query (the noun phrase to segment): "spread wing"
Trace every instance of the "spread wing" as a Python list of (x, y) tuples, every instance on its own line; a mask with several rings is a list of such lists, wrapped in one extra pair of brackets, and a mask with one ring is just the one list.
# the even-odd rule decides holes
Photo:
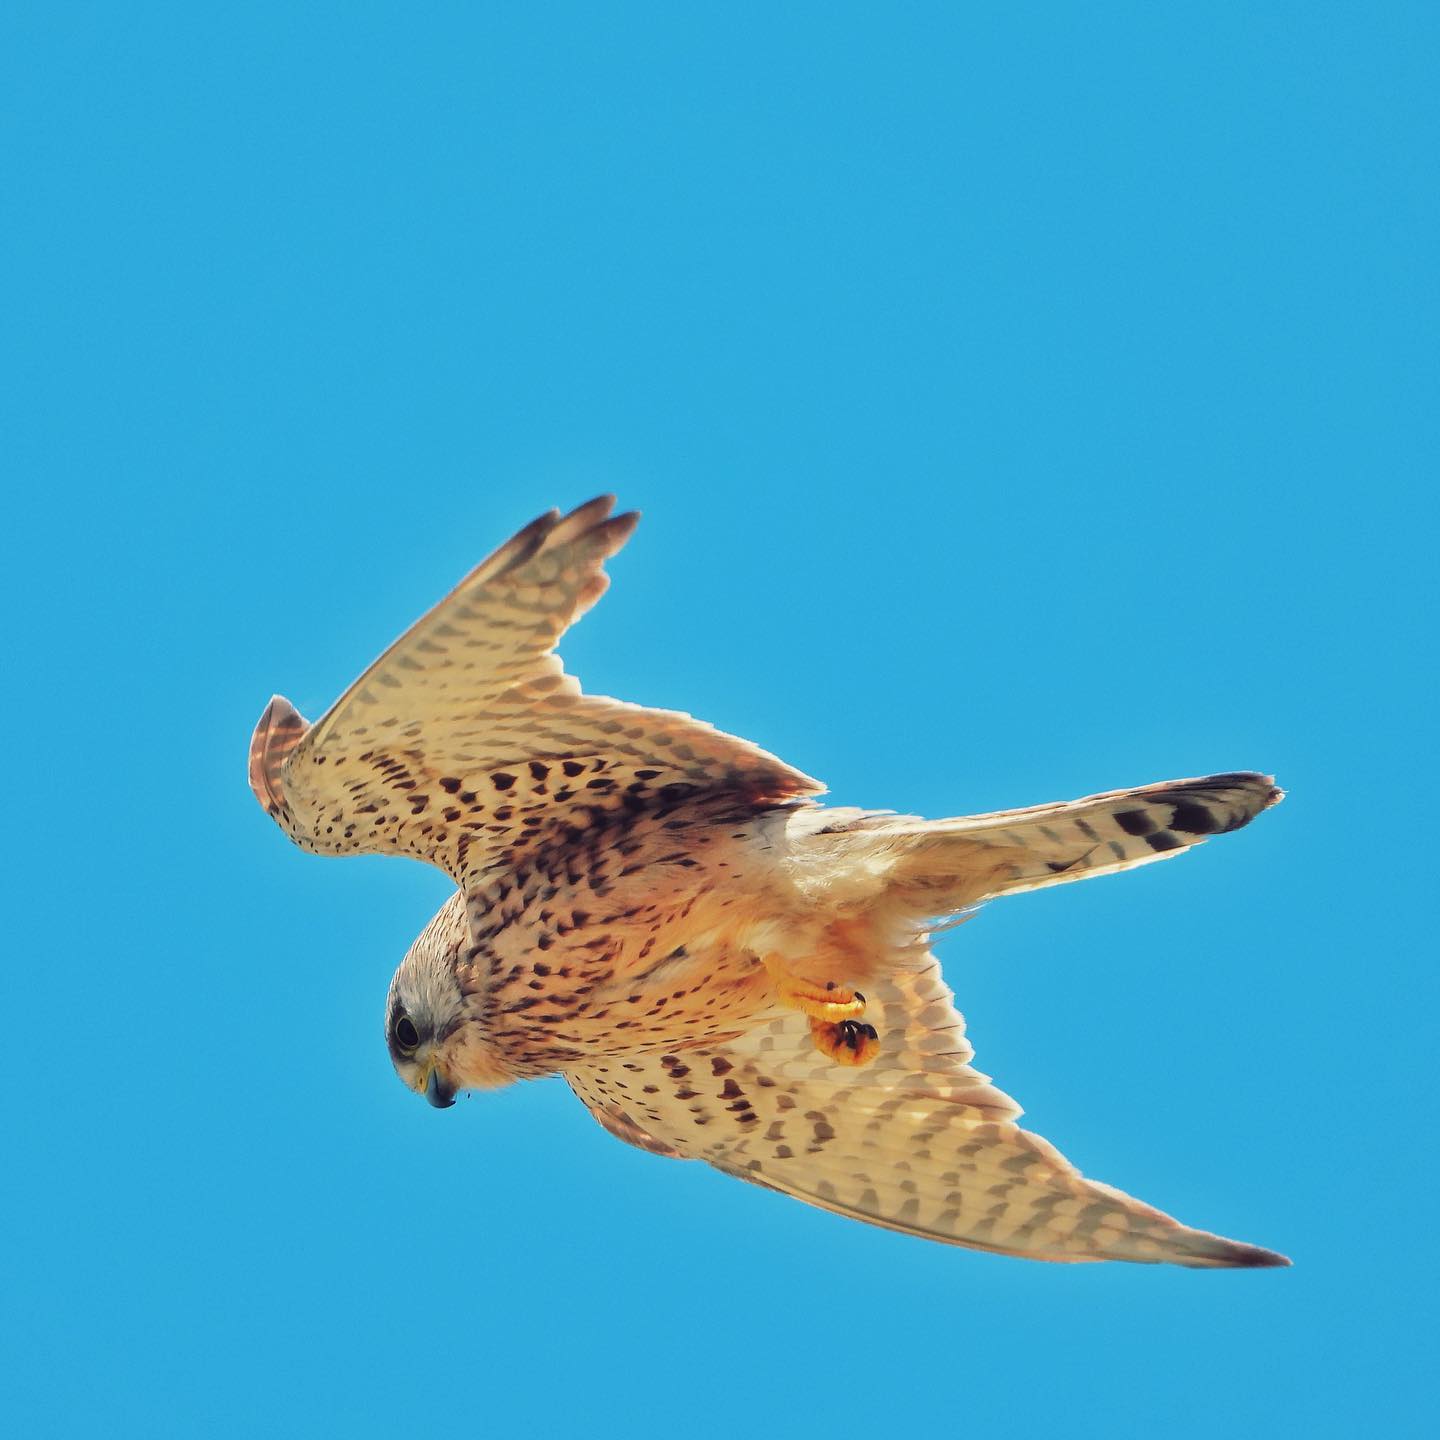
[(1020, 1108), (968, 1065), (973, 1053), (934, 956), (926, 956), (916, 971), (868, 988), (867, 1016), (879, 1029), (883, 1049), (874, 1063), (861, 1069), (837, 1065), (815, 1050), (805, 1017), (790, 1013), (727, 1045), (629, 1057), (566, 1073), (572, 1087), (604, 1126), (621, 1139), (665, 1156), (701, 1159), (732, 1175), (867, 1223), (970, 1248), (1054, 1261), (1126, 1260), (1208, 1267), (1283, 1265), (1283, 1256), (1188, 1227), (1113, 1188), (1087, 1180), (1049, 1143), (1014, 1124)]
[(607, 495), (562, 516), (556, 510), (537, 518), (487, 559), (384, 653), (312, 728), (280, 696), (271, 701), (255, 730), (250, 753), (250, 784), (261, 804), (302, 848), (325, 854), (388, 853), (411, 855), (438, 865), (462, 884), (541, 839), (570, 836), (615, 813), (666, 805), (703, 791), (733, 791), (763, 805), (821, 791), (820, 785), (757, 747), (690, 717), (583, 694), (553, 651), (561, 635), (608, 588), (602, 562), (621, 547), (639, 519), (635, 512), (612, 516), (613, 497)]

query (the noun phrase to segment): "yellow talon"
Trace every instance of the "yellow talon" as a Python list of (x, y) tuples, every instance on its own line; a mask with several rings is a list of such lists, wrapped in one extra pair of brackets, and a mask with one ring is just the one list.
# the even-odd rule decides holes
[(859, 1020), (867, 1004), (861, 992), (829, 983), (822, 985), (795, 979), (777, 955), (767, 955), (761, 959), (774, 984), (779, 1003), (802, 1012), (809, 1019), (812, 1038), (817, 1049), (838, 1063), (849, 1066), (862, 1066), (874, 1060), (880, 1051), (876, 1027)]
[(788, 973), (782, 961), (774, 956), (765, 956), (761, 959), (774, 982), (780, 1003), (797, 1010), (813, 1020), (835, 1022), (857, 1019), (865, 1011), (865, 997), (860, 992), (837, 986), (832, 982), (822, 985), (796, 979)]

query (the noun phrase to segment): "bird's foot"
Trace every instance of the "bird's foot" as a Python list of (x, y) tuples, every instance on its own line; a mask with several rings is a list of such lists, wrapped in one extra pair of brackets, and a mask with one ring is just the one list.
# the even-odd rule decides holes
[(806, 1015), (816, 1048), (838, 1063), (851, 1066), (865, 1065), (875, 1058), (880, 1047), (875, 1027), (860, 1021), (866, 1006), (864, 993), (829, 982), (820, 984), (798, 979), (791, 975), (779, 957), (772, 955), (761, 958), (773, 981), (779, 1002)]
[(873, 1025), (852, 1019), (834, 1023), (811, 1019), (812, 1039), (817, 1049), (837, 1063), (848, 1066), (860, 1067), (870, 1063), (877, 1058), (880, 1048), (878, 1033)]
[(812, 1020), (834, 1023), (856, 1019), (865, 1012), (865, 998), (862, 993), (839, 986), (833, 982), (818, 984), (798, 979), (791, 975), (781, 959), (773, 955), (762, 957), (762, 962), (772, 978), (780, 1004), (798, 1010)]

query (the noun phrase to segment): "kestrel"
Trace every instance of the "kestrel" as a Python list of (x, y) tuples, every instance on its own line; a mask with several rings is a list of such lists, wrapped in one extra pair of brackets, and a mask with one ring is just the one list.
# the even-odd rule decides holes
[(1167, 782), (1024, 809), (939, 821), (816, 804), (822, 785), (757, 747), (685, 715), (584, 694), (553, 652), (561, 635), (608, 587), (602, 564), (624, 544), (638, 520), (604, 496), (563, 516), (552, 510), (523, 529), (391, 646), (314, 726), (279, 696), (266, 707), (250, 743), (249, 780), (257, 799), (297, 845), (314, 853), (410, 855), (442, 868), (459, 887), (420, 934), (395, 973), (387, 1001), (385, 1036), (397, 1073), (438, 1107), (460, 1091), (559, 1073), (611, 1134), (659, 1155), (703, 1159), (724, 1172), (862, 1221), (955, 1245), (1052, 1261), (1124, 1260), (1215, 1267), (1287, 1265), (1279, 1254), (1191, 1228), (1111, 1187), (1084, 1179), (1049, 1143), (1015, 1124), (1021, 1109), (969, 1063), (974, 1054), (928, 941), (933, 930), (988, 899), (1134, 868), (1243, 826), (1282, 797), (1269, 776), (1246, 772)]

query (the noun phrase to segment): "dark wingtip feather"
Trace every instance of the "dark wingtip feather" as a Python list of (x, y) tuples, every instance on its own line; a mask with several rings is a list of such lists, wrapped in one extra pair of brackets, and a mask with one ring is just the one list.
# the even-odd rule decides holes
[(1287, 1256), (1263, 1247), (1228, 1239), (1203, 1232), (1193, 1232), (1186, 1238), (1185, 1249), (1188, 1253), (1164, 1257), (1194, 1268), (1223, 1269), (1250, 1268), (1288, 1268), (1293, 1263)]
[(1237, 1254), (1230, 1263), (1236, 1268), (1290, 1268), (1293, 1262), (1285, 1255), (1258, 1246), (1236, 1245)]

